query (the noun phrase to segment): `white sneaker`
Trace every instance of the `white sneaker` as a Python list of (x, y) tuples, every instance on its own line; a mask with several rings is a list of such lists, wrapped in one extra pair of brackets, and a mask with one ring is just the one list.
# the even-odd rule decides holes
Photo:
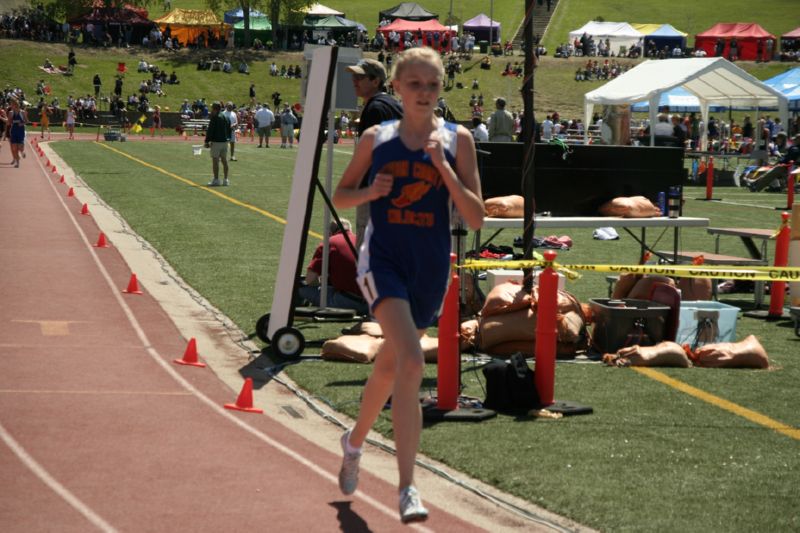
[(401, 491), (399, 497), (399, 509), (401, 521), (405, 523), (420, 521), (425, 521), (428, 517), (428, 510), (422, 504), (420, 496), (416, 488), (412, 486), (408, 486)]
[(215, 178), (210, 182), (208, 184), (209, 187), (215, 187), (220, 186), (220, 182), (219, 179)]
[(360, 451), (356, 453), (347, 453), (347, 444), (352, 430), (348, 430), (342, 436), (340, 441), (343, 453), (343, 459), (338, 479), (341, 492), (346, 495), (351, 495), (356, 491), (358, 483), (359, 465), (360, 459), (362, 455)]
[(222, 185), (225, 186), (229, 186), (230, 184), (230, 183), (228, 179), (224, 179)]

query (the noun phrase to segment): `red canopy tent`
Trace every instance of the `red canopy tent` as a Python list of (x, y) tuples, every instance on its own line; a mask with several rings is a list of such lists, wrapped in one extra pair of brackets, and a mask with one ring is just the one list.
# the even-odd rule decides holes
[(800, 26), (791, 31), (782, 35), (781, 36), (781, 49), (783, 52), (800, 50)]
[(388, 35), (391, 31), (395, 31), (401, 35), (400, 44), (400, 50), (404, 49), (405, 46), (403, 37), (405, 32), (410, 32), (415, 42), (418, 42), (421, 35), (425, 45), (433, 47), (434, 40), (432, 35), (436, 32), (440, 33), (439, 46), (440, 50), (449, 50), (452, 31), (434, 19), (422, 21), (415, 21), (398, 18), (389, 24), (378, 28), (378, 31), (382, 32), (388, 43)]
[[(763, 51), (767, 49), (767, 41), (772, 41), (772, 50), (774, 47), (776, 37), (765, 30), (759, 25), (755, 23), (718, 23), (711, 28), (695, 36), (695, 49), (703, 49), (709, 57), (715, 56), (730, 57), (730, 43), (734, 38), (737, 43), (737, 57), (742, 60), (753, 60), (760, 59), (759, 52), (760, 50), (763, 58)], [(717, 52), (717, 44), (721, 41), (723, 45), (721, 53)]]

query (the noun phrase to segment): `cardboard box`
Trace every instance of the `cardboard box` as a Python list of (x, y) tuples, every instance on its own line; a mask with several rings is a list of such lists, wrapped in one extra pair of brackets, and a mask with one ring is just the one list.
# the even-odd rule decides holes
[[(494, 287), (502, 283), (510, 281), (514, 281), (521, 284), (523, 280), (523, 270), (518, 270), (493, 269), (491, 270), (487, 270), (487, 280), (490, 286)], [(559, 274), (559, 279), (558, 288), (561, 290), (566, 290), (566, 278), (563, 274)], [(534, 270), (534, 285), (538, 284), (538, 278), (541, 273), (541, 270)]]

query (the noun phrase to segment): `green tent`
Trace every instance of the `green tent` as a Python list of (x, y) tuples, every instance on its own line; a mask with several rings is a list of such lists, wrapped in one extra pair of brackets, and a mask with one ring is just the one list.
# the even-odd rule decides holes
[[(267, 42), (272, 40), (272, 27), (271, 23), (267, 17), (250, 17), (250, 32), (251, 44), (257, 38), (266, 44)], [(244, 19), (233, 25), (234, 31), (234, 42), (236, 46), (242, 46), (244, 43)]]
[(329, 16), (322, 18), (306, 18), (303, 25), (304, 27), (319, 30), (352, 30), (357, 28), (358, 24), (338, 16)]

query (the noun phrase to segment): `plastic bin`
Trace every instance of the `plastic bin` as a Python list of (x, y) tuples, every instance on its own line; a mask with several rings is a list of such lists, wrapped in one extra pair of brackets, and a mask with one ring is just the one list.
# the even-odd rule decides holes
[(678, 331), (675, 340), (680, 344), (688, 344), (693, 348), (705, 344), (719, 342), (736, 342), (736, 322), (740, 309), (730, 305), (714, 301), (682, 301), (680, 307)]
[(613, 353), (624, 347), (637, 344), (644, 346), (655, 345), (663, 340), (667, 318), (670, 311), (669, 307), (652, 301), (631, 299), (615, 300), (606, 298), (590, 299), (590, 306), (594, 316), (594, 324), (592, 336), (594, 348), (603, 353)]
[(479, 42), (478, 40), (479, 49), (481, 54), (486, 54), (488, 51), (489, 46), (489, 42), (486, 40), (480, 40)]

